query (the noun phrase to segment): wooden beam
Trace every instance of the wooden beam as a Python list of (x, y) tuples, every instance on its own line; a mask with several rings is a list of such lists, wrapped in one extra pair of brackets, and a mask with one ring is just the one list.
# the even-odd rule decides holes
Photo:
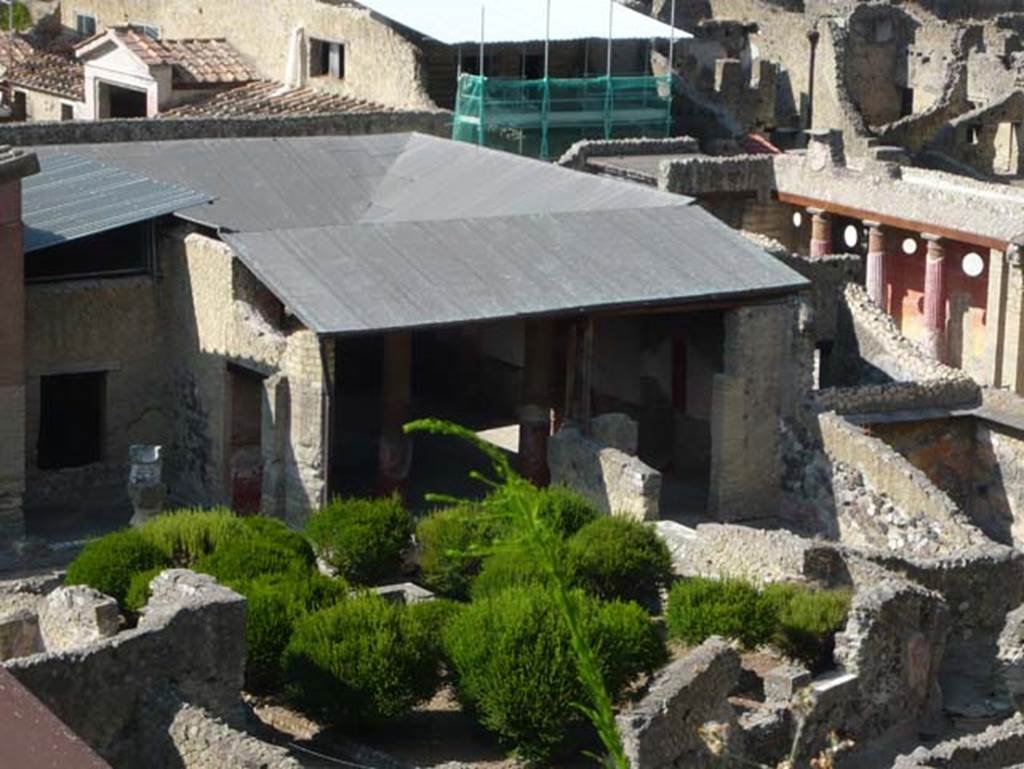
[(1010, 245), (1008, 241), (966, 232), (934, 223), (928, 223), (906, 219), (875, 211), (871, 211), (841, 204), (780, 192), (776, 193), (778, 201), (803, 208), (818, 208), (830, 213), (855, 219), (880, 222), (881, 224), (918, 233), (929, 232), (956, 241), (967, 243), (988, 249), (1004, 250)]

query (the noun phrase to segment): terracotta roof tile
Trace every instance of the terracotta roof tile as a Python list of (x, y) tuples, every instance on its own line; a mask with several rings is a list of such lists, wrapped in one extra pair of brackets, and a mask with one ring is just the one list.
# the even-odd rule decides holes
[(361, 113), (391, 111), (384, 106), (354, 98), (308, 88), (289, 88), (275, 81), (259, 81), (218, 93), (210, 97), (184, 105), (162, 113), (160, 117), (234, 117), (257, 116), (295, 116), (332, 113)]
[(258, 75), (245, 64), (237, 50), (222, 38), (170, 40), (157, 40), (131, 27), (119, 27), (112, 30), (126, 46), (148, 66), (171, 65), (174, 87), (200, 86), (230, 83), (245, 83), (258, 79)]
[(82, 65), (67, 55), (38, 51), (33, 51), (28, 57), (18, 63), (6, 73), (6, 80), (12, 84), (57, 95), (80, 102), (85, 100), (84, 69)]
[(0, 37), (0, 68), (5, 69), (9, 67), (13, 64), (18, 64), (24, 61), (30, 57), (35, 53), (35, 49), (31, 43), (19, 36), (11, 37), (5, 34)]

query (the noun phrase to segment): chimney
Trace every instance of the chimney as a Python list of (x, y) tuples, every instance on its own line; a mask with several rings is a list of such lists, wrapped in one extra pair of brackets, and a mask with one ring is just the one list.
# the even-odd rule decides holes
[(39, 171), (36, 155), (0, 145), (0, 414), (4, 415), (0, 422), (0, 542), (11, 544), (24, 536), (22, 501), (25, 485), (25, 388), (26, 384), (25, 341), (25, 293), (22, 206), (22, 178)]

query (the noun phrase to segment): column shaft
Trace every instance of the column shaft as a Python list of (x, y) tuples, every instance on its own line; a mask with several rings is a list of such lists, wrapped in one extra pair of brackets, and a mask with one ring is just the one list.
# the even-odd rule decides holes
[(927, 235), (923, 235), (928, 244), (925, 269), (924, 304), (925, 346), (927, 352), (939, 361), (945, 360), (946, 348), (947, 295), (945, 266), (945, 248), (941, 237)]
[(883, 309), (887, 309), (885, 282), (885, 260), (886, 242), (884, 230), (878, 222), (864, 222), (869, 229), (868, 244), (868, 250), (866, 262), (866, 288), (869, 295), (876, 304)]
[(811, 214), (811, 232), (810, 255), (814, 257), (824, 256), (832, 252), (831, 220), (826, 211), (810, 207), (807, 212)]

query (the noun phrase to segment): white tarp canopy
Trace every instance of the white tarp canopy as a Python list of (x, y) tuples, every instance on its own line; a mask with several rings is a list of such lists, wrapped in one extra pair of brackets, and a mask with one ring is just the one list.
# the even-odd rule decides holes
[[(486, 8), (484, 36), (486, 43), (522, 43), (545, 40), (547, 0), (358, 0), (361, 5), (386, 18), (444, 44), (452, 45), (481, 42), (481, 8)], [(594, 39), (607, 39), (609, 35), (609, 0), (551, 0), (550, 41)], [(612, 39), (624, 40), (669, 38), (672, 34), (670, 25), (613, 2)], [(675, 38), (691, 37), (687, 33), (676, 29)]]

